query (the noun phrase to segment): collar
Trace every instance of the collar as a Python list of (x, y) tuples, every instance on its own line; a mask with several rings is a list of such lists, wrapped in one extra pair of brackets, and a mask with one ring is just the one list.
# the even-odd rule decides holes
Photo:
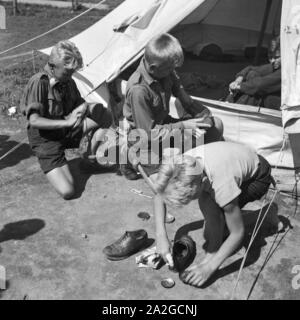
[(147, 84), (150, 85), (153, 83), (159, 82), (151, 76), (148, 72), (145, 65), (145, 58), (142, 58), (142, 59), (138, 68), (139, 72), (142, 76)]

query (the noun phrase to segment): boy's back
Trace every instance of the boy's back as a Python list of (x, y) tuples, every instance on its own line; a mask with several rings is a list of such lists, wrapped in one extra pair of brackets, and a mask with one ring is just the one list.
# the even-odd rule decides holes
[(250, 147), (237, 143), (223, 141), (219, 142), (215, 142), (192, 149), (184, 154), (202, 158), (204, 162), (204, 170), (211, 183), (214, 193), (214, 197), (219, 206), (223, 207), (239, 195), (241, 192), (240, 188), (243, 182), (247, 181), (254, 176), (258, 168), (259, 160), (257, 153)]

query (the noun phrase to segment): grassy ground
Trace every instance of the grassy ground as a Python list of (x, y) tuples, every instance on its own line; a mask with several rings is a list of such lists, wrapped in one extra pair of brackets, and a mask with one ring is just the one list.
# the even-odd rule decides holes
[[(18, 58), (12, 58), (6, 59), (6, 57), (16, 55), (21, 53), (48, 47), (60, 40), (72, 37), (98, 21), (102, 17), (109, 11), (93, 10), (82, 17), (58, 30), (19, 48), (2, 55), (0, 55), (0, 114), (5, 115), (11, 106), (19, 106), (20, 99), (24, 87), (31, 76), (43, 66), (46, 60), (45, 56), (39, 54), (35, 58), (33, 63), (32, 54)], [(12, 16), (12, 5), (9, 3), (4, 3), (7, 13), (7, 30), (0, 30), (0, 52), (17, 45), (42, 33), (78, 15), (82, 11), (73, 12), (68, 9), (61, 9), (44, 6), (30, 5), (25, 5), (19, 4), (19, 13), (17, 17)], [(111, 9), (121, 3), (121, 0), (111, 0), (107, 2), (111, 5)], [(97, 0), (92, 0), (88, 2), (100, 2)]]

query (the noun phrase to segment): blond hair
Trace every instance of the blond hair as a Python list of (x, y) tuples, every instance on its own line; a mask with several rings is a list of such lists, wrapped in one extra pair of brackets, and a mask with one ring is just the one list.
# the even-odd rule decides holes
[(183, 64), (184, 60), (184, 56), (182, 48), (179, 42), (176, 38), (169, 34), (165, 33), (155, 37), (150, 41), (148, 43), (145, 48), (145, 57), (146, 61), (150, 64), (155, 60), (162, 60), (166, 62), (170, 62), (174, 67), (174, 68), (179, 67)]
[(64, 66), (64, 68), (72, 70), (77, 70), (82, 68), (83, 66), (83, 60), (80, 52), (73, 42), (66, 40), (62, 40), (64, 41), (60, 41), (52, 48), (51, 53), (49, 59), (49, 64), (55, 65), (58, 63), (62, 62)]
[(179, 207), (187, 204), (194, 199), (201, 184), (203, 173), (203, 169), (199, 162), (193, 157), (185, 155), (178, 155), (167, 160), (169, 161), (163, 161), (155, 183), (155, 188), (159, 194), (163, 197), (164, 201), (168, 204), (175, 207)]

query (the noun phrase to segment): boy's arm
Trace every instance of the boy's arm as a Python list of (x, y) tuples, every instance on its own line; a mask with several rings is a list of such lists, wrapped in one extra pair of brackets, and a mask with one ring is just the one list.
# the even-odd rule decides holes
[(246, 94), (253, 95), (258, 94), (263, 96), (269, 94), (280, 91), (281, 87), (281, 70), (276, 71), (264, 76), (258, 76), (245, 82), (243, 82), (240, 86), (239, 90), (244, 93)]
[(224, 210), (225, 218), (230, 234), (229, 236), (214, 256), (209, 261), (210, 266), (213, 270), (217, 270), (226, 259), (237, 249), (241, 242), (243, 238), (244, 234), (244, 224), (243, 222), (240, 208), (238, 204), (238, 197), (228, 204), (223, 208)]
[(54, 120), (43, 117), (42, 117), (37, 113), (32, 113), (29, 118), (29, 123), (32, 128), (40, 129), (45, 130), (54, 130), (59, 129), (72, 127), (76, 122), (78, 118), (76, 115), (76, 117), (72, 116), (69, 118), (65, 120)]
[[(145, 131), (148, 135), (150, 140), (150, 136), (153, 140), (161, 139), (163, 140), (169, 136), (172, 130), (176, 129), (183, 130), (183, 123), (181, 122), (176, 123), (172, 124), (162, 124), (164, 125), (157, 124), (153, 113), (151, 109), (152, 103), (151, 99), (148, 95), (148, 93), (146, 89), (140, 86), (133, 86), (128, 92), (126, 98), (131, 106), (131, 110), (134, 122), (136, 127)], [(152, 129), (153, 130), (152, 137), (151, 134)]]
[(180, 81), (180, 79), (176, 72), (175, 71), (172, 75), (173, 85), (173, 95), (178, 98), (184, 109), (194, 118), (197, 114), (197, 118), (202, 118), (203, 120), (208, 118), (211, 117), (211, 113), (208, 108), (204, 107), (201, 103), (196, 103), (192, 98), (185, 90), (183, 86)]
[(88, 104), (84, 103), (83, 104), (79, 106), (70, 113), (66, 118), (67, 119), (58, 120), (54, 120), (43, 117), (36, 111), (32, 111), (29, 117), (29, 123), (32, 128), (40, 129), (45, 130), (54, 130), (58, 129), (76, 127), (76, 126), (80, 120), (84, 115), (86, 113), (87, 105)]
[(156, 235), (156, 239), (157, 253), (161, 255), (164, 261), (172, 267), (174, 265), (170, 249), (170, 244), (167, 233), (165, 225), (165, 223), (166, 207), (160, 195), (155, 195), (154, 200), (154, 213), (155, 217)]
[(246, 67), (236, 74), (236, 80), (239, 79), (239, 81), (243, 81), (243, 79), (245, 79), (250, 71), (251, 71), (256, 67), (249, 65), (251, 66), (248, 66)]

